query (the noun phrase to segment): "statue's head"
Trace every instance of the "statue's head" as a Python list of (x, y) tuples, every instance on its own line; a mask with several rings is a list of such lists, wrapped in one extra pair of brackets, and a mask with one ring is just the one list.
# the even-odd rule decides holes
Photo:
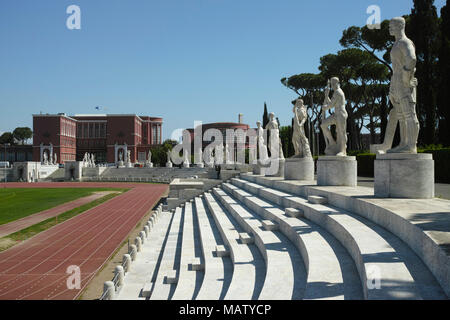
[(337, 90), (340, 86), (340, 82), (339, 78), (335, 77), (334, 77), (330, 79), (332, 89), (335, 90)]
[(261, 127), (261, 122), (259, 121), (258, 120), (256, 124), (258, 129), (259, 128)]
[(300, 107), (304, 106), (304, 101), (301, 99), (297, 99), (296, 102), (296, 106)]
[(273, 121), (275, 116), (275, 115), (272, 111), (269, 115), (270, 122), (271, 121)]
[(391, 36), (395, 36), (399, 34), (400, 33), (404, 32), (406, 26), (406, 22), (404, 18), (402, 17), (397, 17), (390, 20), (389, 28), (389, 32)]

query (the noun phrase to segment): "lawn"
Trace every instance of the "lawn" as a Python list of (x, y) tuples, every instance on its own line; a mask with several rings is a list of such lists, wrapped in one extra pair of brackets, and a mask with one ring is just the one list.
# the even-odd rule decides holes
[(46, 188), (40, 189), (36, 188), (13, 189), (6, 188), (4, 189), (0, 189), (0, 225), (14, 221), (23, 218), (32, 214), (40, 212), (77, 199), (88, 196), (95, 192), (102, 191), (108, 191), (112, 190), (123, 191), (125, 189), (98, 188)]

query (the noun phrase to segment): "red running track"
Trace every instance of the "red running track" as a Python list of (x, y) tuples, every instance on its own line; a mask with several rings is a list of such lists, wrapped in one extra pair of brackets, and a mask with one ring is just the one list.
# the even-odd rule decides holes
[[(81, 187), (132, 188), (129, 191), (48, 230), (43, 232), (28, 240), (5, 251), (0, 254), (0, 300), (13, 300), (17, 299), (34, 300), (67, 300), (76, 299), (90, 281), (142, 218), (159, 200), (168, 189), (167, 185), (136, 184), (124, 183), (46, 183), (30, 184), (13, 183), (5, 185), (0, 183), (0, 187), (10, 188)], [(66, 273), (69, 266), (78, 266), (81, 271), (81, 285), (79, 289), (68, 289), (67, 282), (70, 274)]]

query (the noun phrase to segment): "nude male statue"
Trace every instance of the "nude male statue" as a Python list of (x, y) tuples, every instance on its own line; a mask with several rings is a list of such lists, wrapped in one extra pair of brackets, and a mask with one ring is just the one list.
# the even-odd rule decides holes
[[(345, 108), (346, 102), (345, 94), (341, 88), (339, 79), (337, 77), (333, 77), (330, 81), (331, 86), (334, 91), (333, 97), (331, 99), (327, 99), (330, 103), (322, 106), (322, 112), (326, 112), (326, 111), (334, 108), (334, 114), (322, 121), (321, 127), (326, 141), (328, 141), (326, 151), (325, 149), (325, 154), (329, 156), (346, 156), (347, 142), (347, 121), (348, 115)], [(336, 141), (333, 137), (329, 126), (336, 125)], [(329, 95), (329, 89), (327, 86), (325, 94), (327, 98)]]
[[(405, 19), (401, 17), (397, 17), (390, 20), (389, 30), (391, 35), (395, 37), (395, 42), (391, 51), (391, 57), (393, 72), (391, 81), (389, 98), (393, 105), (393, 108), (389, 115), (384, 142), (380, 145), (373, 145), (371, 149), (375, 152), (382, 154), (386, 152), (389, 153), (417, 153), (417, 143), (420, 127), (416, 112), (416, 98), (418, 81), (414, 76), (417, 59), (416, 56), (414, 43), (406, 36), (405, 31), (406, 24)], [(397, 147), (392, 148), (397, 123), (399, 123), (400, 129), (400, 143)]]

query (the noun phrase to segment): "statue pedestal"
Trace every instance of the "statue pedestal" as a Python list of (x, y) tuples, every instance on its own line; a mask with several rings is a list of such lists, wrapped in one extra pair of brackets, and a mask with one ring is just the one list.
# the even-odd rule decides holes
[(374, 190), (375, 192), (375, 197), (388, 198), (433, 199), (435, 195), (434, 161), (431, 154), (408, 154), (394, 153), (392, 154), (385, 154), (377, 155), (374, 168), (375, 178)]
[(145, 165), (145, 167), (149, 168), (153, 168), (154, 167), (153, 163), (149, 162), (148, 161)]
[(124, 168), (125, 166), (123, 161), (119, 161), (117, 164), (119, 168)]
[(285, 165), (285, 175), (284, 173), (285, 180), (299, 180), (314, 181), (314, 162), (312, 158), (291, 158), (286, 160)]
[(168, 168), (172, 168), (173, 166), (172, 162), (168, 162), (167, 164), (166, 162), (166, 167)]
[(190, 163), (188, 162), (184, 162), (183, 165), (184, 168), (190, 168)]
[(127, 162), (126, 165), (127, 168), (133, 168), (133, 164), (129, 162)]
[(353, 187), (357, 186), (357, 164), (356, 157), (352, 157), (330, 156), (322, 156), (324, 157), (319, 157), (317, 165), (317, 184), (320, 186), (349, 186)]
[(252, 165), (253, 168), (252, 173), (256, 175), (260, 175), (265, 176), (266, 172), (266, 170), (270, 165), (270, 161), (269, 159), (267, 160), (260, 160), (256, 161), (256, 163)]
[(196, 163), (196, 167), (200, 168), (204, 168), (205, 167), (204, 163), (198, 163), (197, 165)]
[(270, 166), (265, 168), (265, 175), (269, 177), (284, 177), (285, 173), (285, 159), (271, 159), (270, 162)]

